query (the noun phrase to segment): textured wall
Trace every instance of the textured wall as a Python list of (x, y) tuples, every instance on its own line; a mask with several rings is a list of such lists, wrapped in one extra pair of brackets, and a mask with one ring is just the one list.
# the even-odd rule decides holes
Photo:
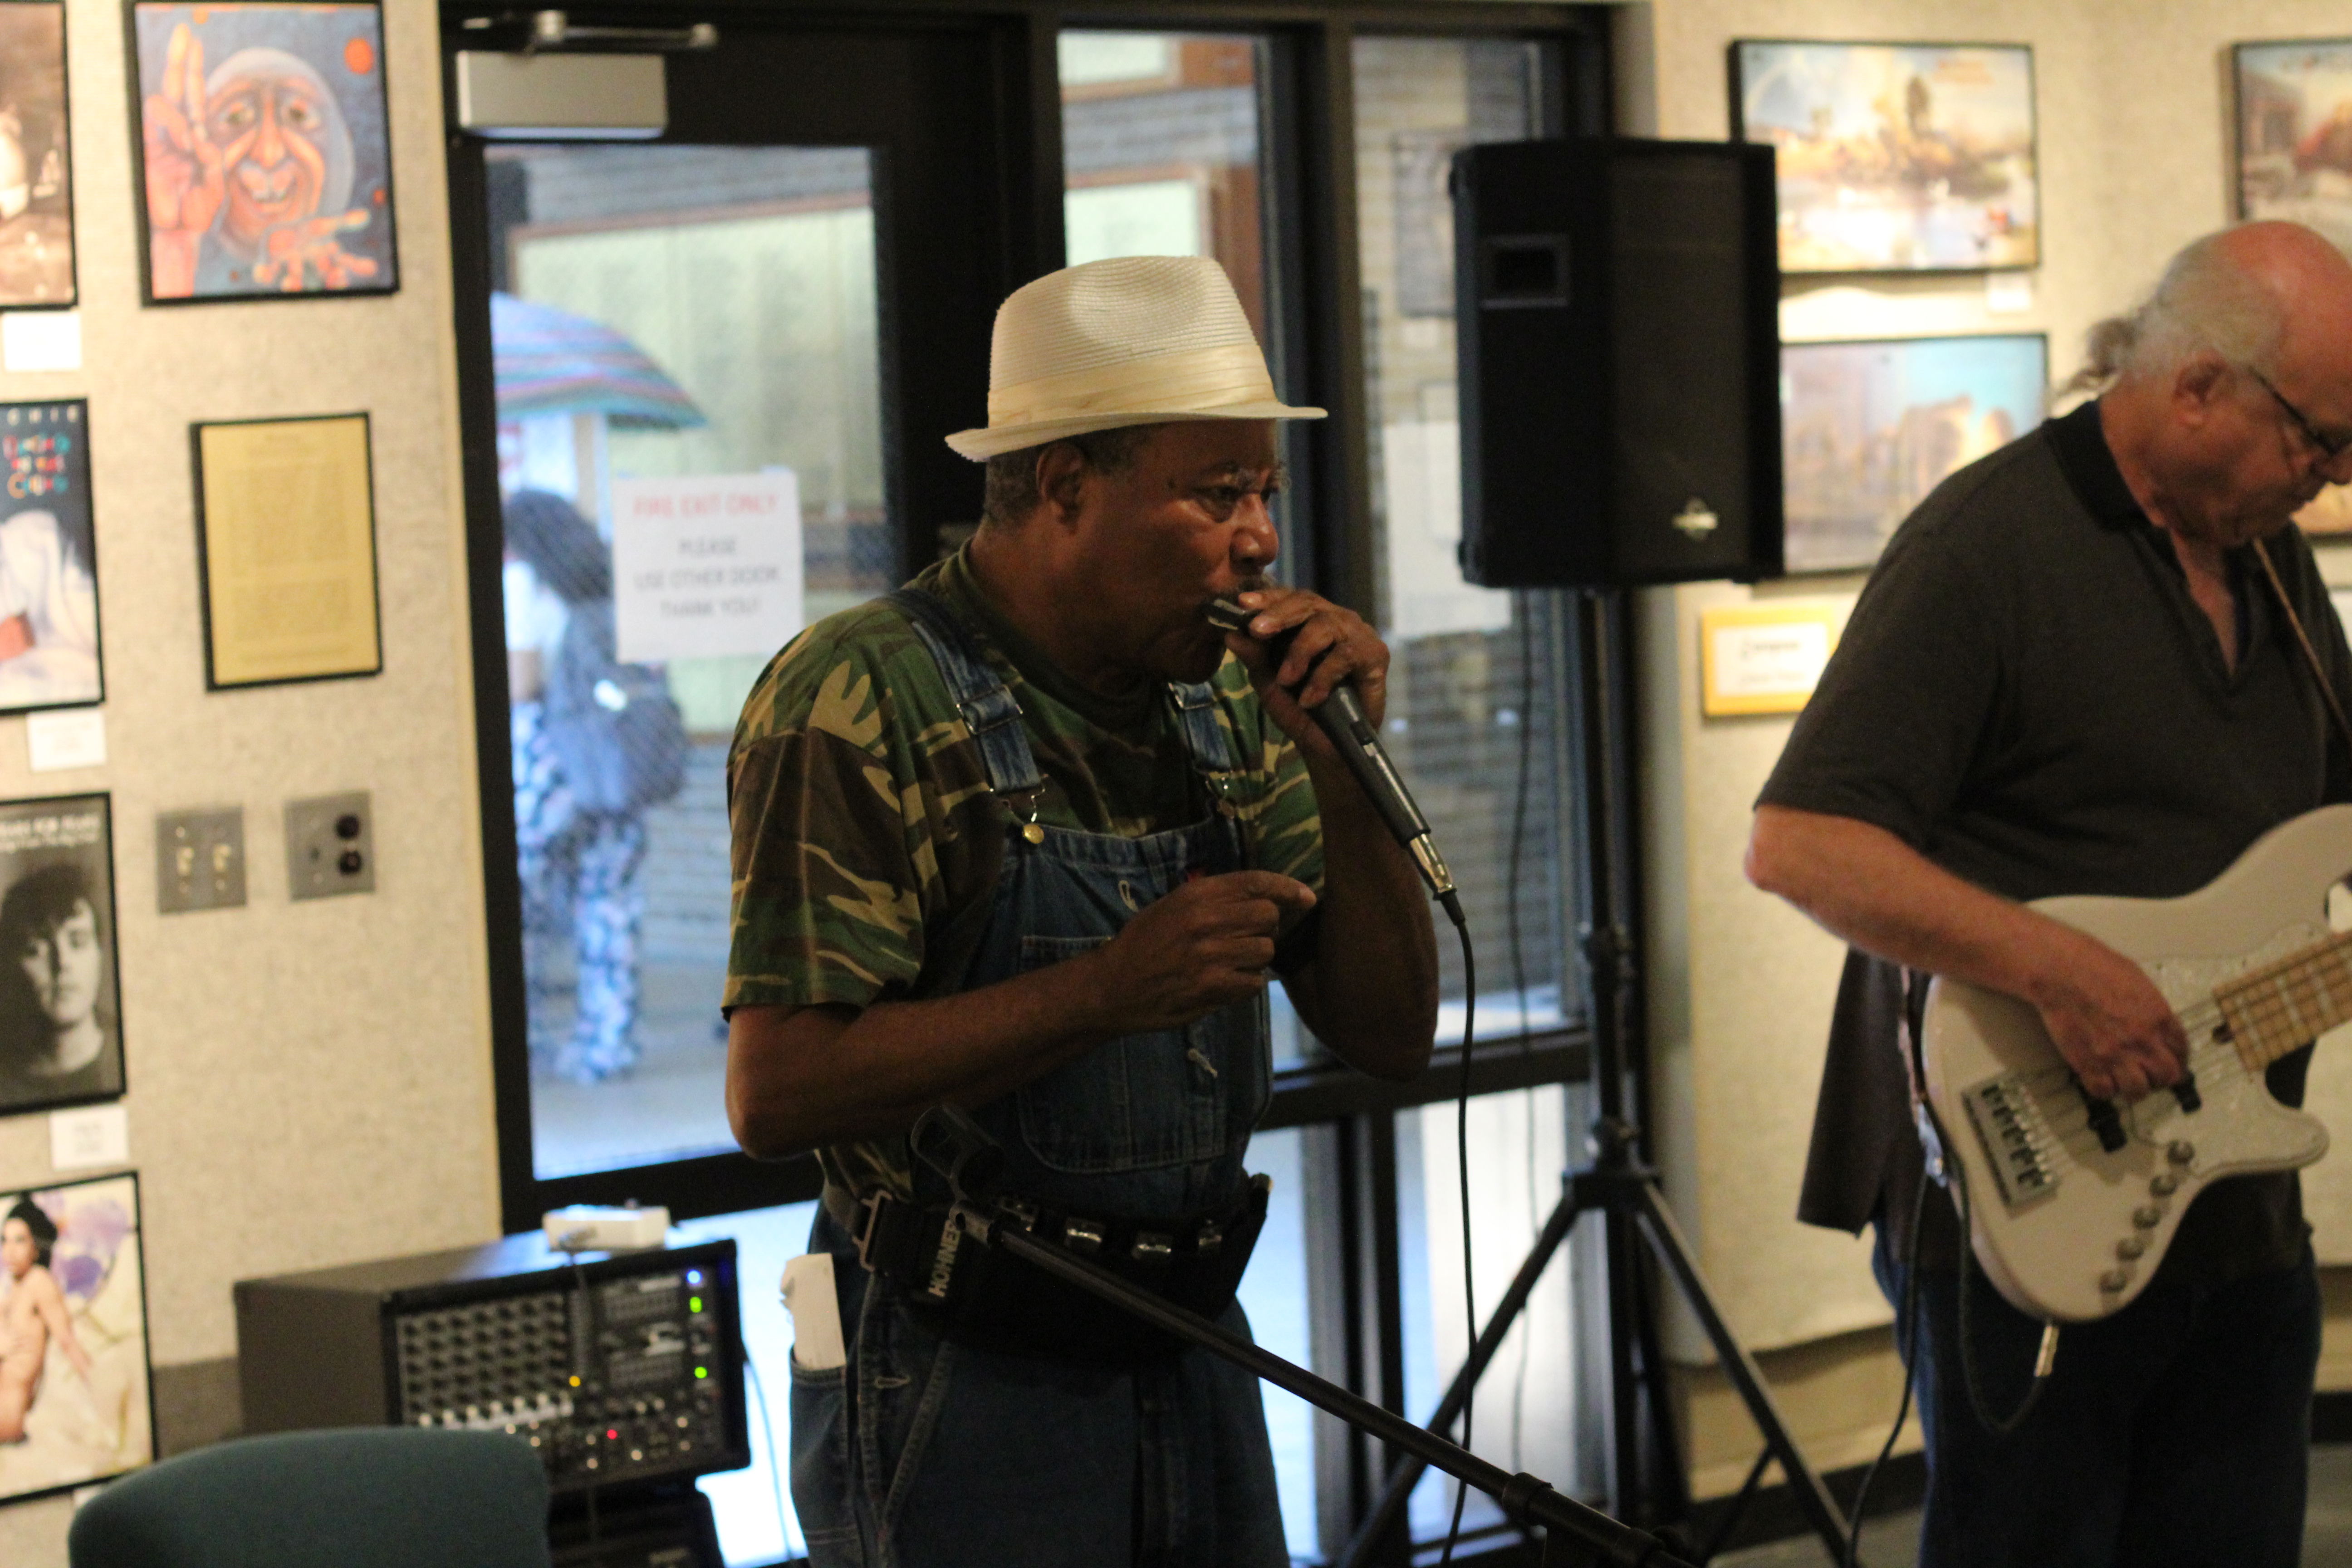
[[(1622, 14), (1621, 82), (1628, 127), (1673, 137), (1722, 138), (1728, 131), (1727, 43), (1738, 37), (2022, 42), (2034, 47), (2044, 252), (2029, 311), (1991, 314), (1979, 277), (1792, 282), (1783, 290), (1782, 331), (1788, 340), (2046, 331), (2055, 375), (2071, 374), (2090, 322), (2133, 302), (2180, 243), (2230, 221), (2228, 45), (2250, 39), (2341, 36), (2349, 31), (2343, 8), (2309, 0), (1663, 0)], [(1859, 1243), (1798, 1225), (1792, 1216), (1842, 947), (1786, 907), (1748, 888), (1739, 870), (1751, 803), (1788, 735), (1786, 718), (1701, 719), (1698, 711), (1697, 617), (1702, 606), (1797, 596), (1851, 602), (1860, 576), (1806, 578), (1752, 590), (1713, 584), (1648, 594), (1642, 606), (1650, 873), (1659, 908), (1651, 983), (1672, 1189), (1736, 1327), (1756, 1347), (1791, 1344), (1888, 1320)], [(2308, 1179), (2323, 1258), (2352, 1259), (2352, 1163), (2339, 1155)], [(2352, 1053), (2338, 1047), (2315, 1069), (2314, 1103), (2340, 1131), (2352, 1127)], [(2337, 547), (2326, 562), (2332, 579), (2352, 580), (2352, 553)]]
[[(396, 0), (385, 8), (402, 291), (384, 298), (141, 308), (122, 7), (112, 0), (68, 0), (68, 40), (86, 369), (75, 374), (0, 376), (0, 400), (89, 396), (108, 682), (109, 765), (79, 773), (27, 773), (19, 719), (0, 720), (0, 798), (100, 788), (113, 793), (131, 1154), (142, 1180), (152, 1352), (159, 1365), (209, 1361), (235, 1351), (230, 1284), (241, 1277), (484, 1240), (498, 1231), (485, 970), (436, 23), (430, 6)], [(362, 410), (373, 414), (384, 667), (377, 678), (209, 695), (204, 686), (187, 426), (192, 420)], [(162, 918), (155, 913), (153, 816), (163, 808), (243, 804), (251, 864), (247, 909)], [(374, 792), (380, 890), (297, 906), (288, 903), (280, 813), (286, 798), (354, 787)], [(0, 1510), (0, 1563), (61, 1566), (67, 1504), (48, 1501)], [(46, 1117), (0, 1120), (0, 1190), (50, 1178)]]

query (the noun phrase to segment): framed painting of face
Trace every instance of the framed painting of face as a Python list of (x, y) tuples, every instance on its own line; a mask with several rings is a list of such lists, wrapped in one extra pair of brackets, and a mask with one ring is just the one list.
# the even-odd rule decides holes
[(145, 294), (149, 303), (388, 292), (398, 287), (380, 5), (358, 3), (162, 4), (132, 0), (131, 26)]
[(125, 1087), (116, 954), (110, 796), (98, 794), (0, 803), (0, 1116), (116, 1098)]
[(59, 1492), (110, 1479), (152, 1462), (154, 1447), (138, 1177), (127, 1173), (0, 1192), (0, 1343), (9, 1350), (0, 1360), (0, 1504)]

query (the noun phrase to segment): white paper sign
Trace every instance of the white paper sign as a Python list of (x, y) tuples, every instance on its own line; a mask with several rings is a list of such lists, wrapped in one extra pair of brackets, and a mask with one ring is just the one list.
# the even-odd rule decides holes
[(1986, 305), (1989, 314), (2014, 314), (2031, 311), (2033, 302), (2032, 275), (2026, 271), (1995, 271), (1986, 275)]
[(103, 766), (108, 760), (103, 709), (85, 708), (28, 713), (26, 730), (30, 771), (47, 772)]
[(15, 311), (0, 314), (0, 367), (10, 373), (80, 371), (82, 364), (82, 341), (79, 310), (56, 311)]
[(787, 469), (740, 475), (615, 479), (612, 483), (617, 656), (625, 662), (772, 654), (804, 625), (802, 528), (796, 477)]
[(1832, 649), (1828, 626), (1817, 621), (1769, 625), (1732, 625), (1714, 630), (1712, 653), (1715, 688), (1719, 696), (1733, 699), (1809, 694), (1818, 683)]
[(117, 1103), (53, 1112), (49, 1118), (52, 1168), (58, 1171), (125, 1164), (129, 1160), (126, 1107)]
[(1390, 617), (1383, 628), (1393, 639), (1405, 640), (1450, 633), (1502, 631), (1511, 626), (1510, 593), (1465, 583), (1459, 563), (1458, 548), (1463, 531), (1459, 423), (1453, 419), (1431, 419), (1389, 424), (1382, 430), (1383, 475), (1387, 502), (1386, 533), (1390, 572)]

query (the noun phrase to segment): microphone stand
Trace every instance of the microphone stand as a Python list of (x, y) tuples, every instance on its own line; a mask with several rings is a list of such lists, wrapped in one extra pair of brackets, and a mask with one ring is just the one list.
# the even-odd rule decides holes
[(1443, 1437), (1110, 1272), (1031, 1233), (1016, 1215), (995, 1205), (991, 1190), (1002, 1156), (985, 1132), (954, 1107), (941, 1106), (926, 1112), (914, 1132), (914, 1152), (946, 1178), (954, 1199), (952, 1223), (981, 1244), (992, 1247), (1109, 1302), (1170, 1335), (1202, 1348), (1315, 1405), (1371, 1436), (1493, 1497), (1515, 1522), (1544, 1531), (1544, 1568), (1574, 1568), (1587, 1562), (1611, 1568), (1692, 1568), (1666, 1552), (1657, 1538), (1562, 1494), (1529, 1473), (1511, 1474)]

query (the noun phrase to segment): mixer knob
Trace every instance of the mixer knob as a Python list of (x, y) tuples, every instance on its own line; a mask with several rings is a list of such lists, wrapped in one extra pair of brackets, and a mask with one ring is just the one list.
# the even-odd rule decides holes
[(2116, 1244), (2116, 1251), (2118, 1258), (2126, 1261), (2136, 1260), (2144, 1255), (2146, 1248), (2146, 1242), (2138, 1237), (2126, 1237)]
[(2103, 1292), (2112, 1293), (2121, 1291), (2129, 1282), (2131, 1271), (2124, 1267), (2108, 1270), (2100, 1276), (2099, 1284)]
[(2139, 1229), (2151, 1229), (2160, 1222), (2163, 1211), (2157, 1205), (2147, 1205), (2135, 1209), (2131, 1216), (2133, 1225)]
[(2166, 1150), (2166, 1156), (2168, 1162), (2176, 1165), (2188, 1165), (2195, 1160), (2196, 1152), (2193, 1144), (2187, 1140), (2175, 1140), (2168, 1143)]
[(2179, 1179), (2168, 1172), (2157, 1173), (2150, 1181), (2149, 1189), (2152, 1194), (2160, 1198), (2171, 1195), (2179, 1189)]

